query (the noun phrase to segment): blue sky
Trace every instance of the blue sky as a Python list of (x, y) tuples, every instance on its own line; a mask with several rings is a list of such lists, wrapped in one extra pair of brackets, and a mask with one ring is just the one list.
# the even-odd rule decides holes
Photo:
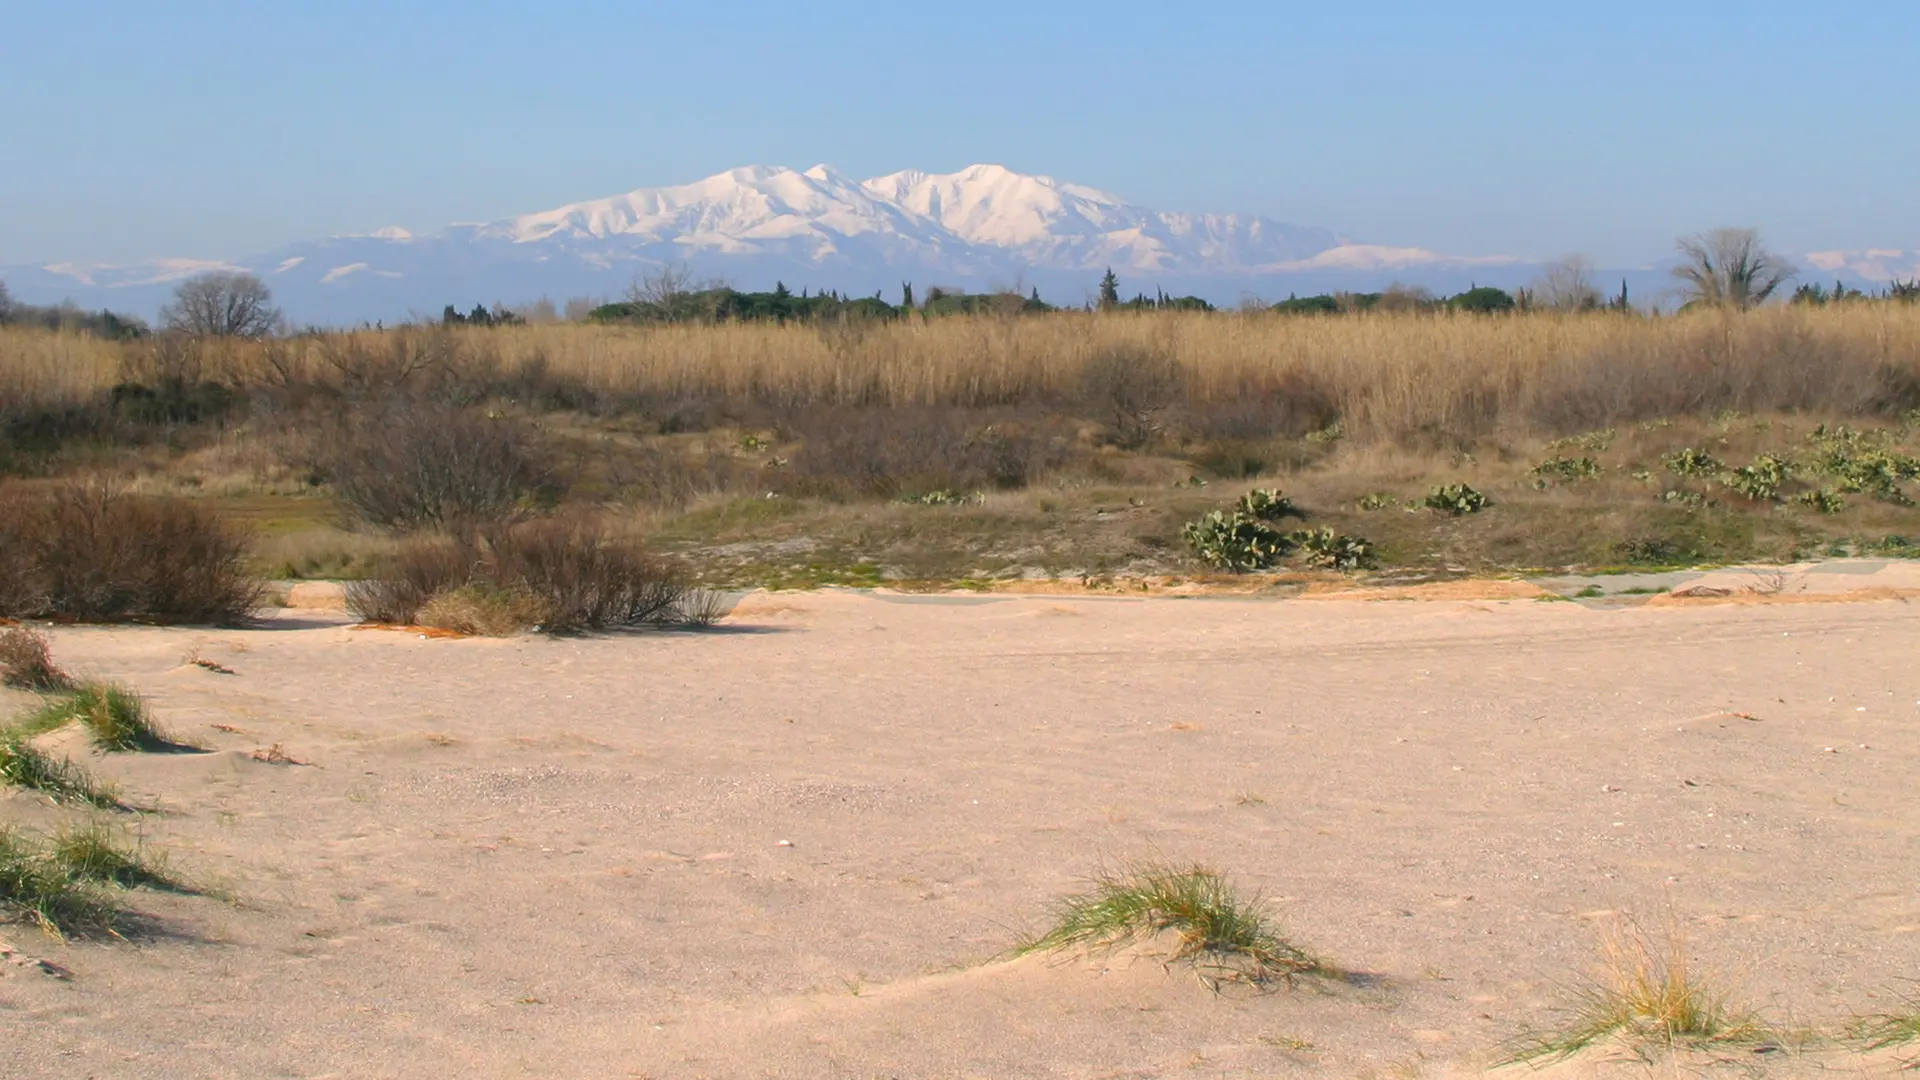
[(615, 3), (0, 0), (0, 98), (9, 109), (0, 143), (0, 262), (242, 256), (292, 241), (395, 224), (421, 230), (697, 178), (740, 164), (835, 165), (861, 177), (912, 167), (942, 172), (982, 160), (1086, 183), (1165, 209), (1250, 210), (1375, 241), (1471, 254), (1587, 252), (1608, 266), (1658, 258), (1678, 234), (1722, 224), (1758, 225), (1783, 250), (1920, 245), (1920, 117), (1911, 101), (1920, 4), (1696, 3), (1251, 3)]

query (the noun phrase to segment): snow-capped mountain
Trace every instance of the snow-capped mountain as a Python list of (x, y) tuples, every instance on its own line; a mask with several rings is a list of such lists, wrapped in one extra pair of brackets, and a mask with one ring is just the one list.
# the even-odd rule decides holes
[[(1167, 212), (1137, 206), (1103, 190), (982, 164), (945, 175), (906, 171), (861, 181), (821, 164), (807, 170), (762, 166), (733, 169), (690, 184), (645, 189), (490, 222), (456, 224), (426, 235), (394, 228), (303, 243), (233, 261), (169, 259), (128, 266), (57, 264), (0, 268), (14, 295), (31, 303), (63, 300), (151, 316), (182, 278), (210, 269), (242, 269), (262, 276), (296, 322), (339, 323), (437, 313), (443, 305), (617, 296), (635, 279), (669, 265), (684, 266), (696, 279), (721, 278), (744, 290), (788, 286), (896, 296), (903, 281), (960, 288), (1035, 287), (1054, 302), (1080, 303), (1110, 266), (1127, 294), (1163, 289), (1231, 304), (1249, 293), (1267, 298), (1335, 289), (1376, 289), (1396, 280), (1448, 292), (1471, 284), (1524, 284), (1537, 267), (1508, 256), (1457, 257), (1417, 248), (1361, 243), (1328, 229), (1285, 224), (1258, 215)], [(1815, 255), (1811, 265), (1883, 281), (1920, 270), (1920, 252), (1871, 251)]]
[(1830, 275), (1882, 284), (1895, 281), (1907, 282), (1920, 280), (1920, 250), (1884, 249), (1868, 249), (1855, 251), (1829, 251), (1808, 253), (1805, 257), (1806, 268)]

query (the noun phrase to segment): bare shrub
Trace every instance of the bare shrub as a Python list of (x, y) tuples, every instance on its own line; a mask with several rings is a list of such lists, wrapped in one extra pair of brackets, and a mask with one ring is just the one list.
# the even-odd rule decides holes
[(176, 288), (174, 301), (161, 310), (161, 319), (169, 330), (188, 335), (251, 338), (266, 337), (277, 328), (281, 320), (281, 312), (271, 304), (271, 292), (259, 278), (245, 273), (217, 271), (191, 277)]
[(348, 584), (348, 609), (366, 620), (386, 623), (439, 625), (469, 633), (501, 633), (533, 628), (559, 633), (649, 625), (681, 625), (703, 619), (702, 592), (690, 586), (681, 568), (644, 550), (637, 542), (613, 534), (592, 518), (546, 518), (491, 525), (469, 534), (467, 539), (419, 538), (408, 544), (377, 576)]
[(1325, 382), (1300, 371), (1284, 371), (1266, 378), (1245, 378), (1229, 391), (1189, 404), (1182, 414), (1182, 427), (1194, 437), (1212, 440), (1247, 441), (1279, 437), (1296, 438), (1330, 427), (1339, 417), (1337, 397)]
[(1757, 231), (1749, 228), (1720, 228), (1682, 239), (1677, 243), (1683, 262), (1672, 270), (1682, 289), (1686, 305), (1743, 310), (1765, 303), (1775, 291), (1794, 277), (1796, 272), (1790, 262), (1765, 248)]
[(1078, 373), (1079, 400), (1110, 427), (1114, 443), (1124, 448), (1140, 448), (1159, 434), (1161, 414), (1184, 399), (1185, 381), (1180, 366), (1171, 354), (1152, 347), (1124, 344), (1103, 348), (1087, 360)]
[(1009, 415), (957, 409), (908, 408), (814, 409), (788, 419), (782, 427), (802, 441), (786, 466), (769, 471), (770, 482), (779, 489), (800, 494), (893, 498), (899, 495), (937, 490), (1023, 489), (1037, 476), (1062, 465), (1068, 454), (1067, 440), (1046, 424)]
[(555, 476), (550, 457), (534, 428), (517, 417), (397, 396), (377, 406), (357, 409), (325, 427), (308, 450), (319, 475), (331, 484), (344, 509), (358, 522), (390, 528), (456, 527), (509, 514), (546, 489)]
[(72, 678), (53, 664), (49, 642), (45, 636), (24, 626), (0, 630), (0, 685), (37, 692), (49, 692), (63, 690), (72, 686)]
[(210, 508), (184, 499), (131, 497), (101, 485), (70, 484), (47, 492), (15, 494), (0, 500), (0, 537), (9, 556), (0, 572), (0, 613), (20, 617), (63, 617), (91, 621), (228, 624), (244, 621), (258, 604), (264, 587), (246, 568), (247, 539)]

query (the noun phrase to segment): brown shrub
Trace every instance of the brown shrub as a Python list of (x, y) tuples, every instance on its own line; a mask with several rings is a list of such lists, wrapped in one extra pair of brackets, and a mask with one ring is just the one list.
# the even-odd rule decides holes
[(102, 485), (72, 484), (48, 491), (0, 497), (0, 546), (9, 554), (0, 568), (0, 614), (22, 617), (160, 623), (233, 623), (244, 621), (258, 604), (264, 587), (246, 568), (247, 539), (208, 507), (183, 499), (123, 496)]
[(476, 522), (494, 520), (550, 493), (556, 474), (551, 456), (535, 428), (514, 416), (409, 397), (392, 397), (378, 405), (359, 407), (327, 424), (305, 451), (319, 476), (330, 484), (345, 510), (359, 522), (389, 528), (463, 527)]
[(591, 518), (552, 518), (493, 524), (459, 539), (421, 538), (405, 546), (380, 575), (348, 584), (348, 609), (372, 622), (439, 625), (469, 633), (500, 633), (505, 626), (559, 633), (648, 625), (676, 625), (698, 620), (703, 594), (689, 584), (680, 568), (645, 551), (634, 541), (613, 535)]
[(1055, 424), (1008, 414), (957, 409), (898, 407), (851, 409), (815, 409), (796, 416), (782, 425), (784, 432), (802, 441), (785, 467), (769, 470), (770, 485), (792, 494), (886, 498), (938, 490), (965, 491), (1025, 488), (1037, 477), (1064, 464), (1070, 454), (1070, 442)]
[(44, 636), (24, 626), (0, 630), (0, 685), (37, 692), (49, 692), (67, 689), (73, 685), (71, 678), (52, 663), (48, 639)]
[(1185, 399), (1185, 378), (1177, 359), (1166, 351), (1147, 345), (1119, 344), (1098, 350), (1082, 365), (1078, 377), (1078, 400), (1091, 414), (1109, 426), (1115, 444), (1132, 450), (1144, 446), (1162, 430), (1162, 415)]

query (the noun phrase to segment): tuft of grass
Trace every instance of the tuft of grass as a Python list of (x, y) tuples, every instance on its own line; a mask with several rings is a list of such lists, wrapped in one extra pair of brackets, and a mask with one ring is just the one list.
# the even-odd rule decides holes
[(1727, 994), (1693, 972), (1676, 927), (1657, 941), (1629, 920), (1605, 928), (1601, 935), (1601, 959), (1588, 981), (1574, 990), (1562, 1024), (1550, 1030), (1527, 1032), (1511, 1042), (1505, 1064), (1565, 1060), (1601, 1043), (1622, 1041), (1639, 1049), (1697, 1047), (1756, 1041), (1765, 1036), (1765, 1030), (1751, 1011), (1734, 1006)]
[(55, 759), (28, 742), (26, 734), (16, 731), (0, 736), (0, 781), (13, 786), (41, 792), (59, 802), (82, 802), (106, 809), (122, 809), (116, 786), (95, 780), (86, 770), (66, 759)]
[(419, 625), (448, 630), (467, 635), (507, 637), (539, 628), (549, 620), (553, 608), (524, 587), (500, 587), (483, 583), (473, 583), (442, 591), (433, 595), (418, 611), (416, 618)]
[(22, 720), (22, 726), (29, 730), (46, 731), (77, 721), (88, 728), (96, 747), (108, 751), (149, 751), (174, 749), (179, 745), (164, 735), (148, 715), (143, 700), (132, 690), (114, 683), (88, 682), (79, 685), (69, 693), (50, 699)]
[(1869, 1051), (1884, 1050), (1920, 1042), (1920, 998), (1906, 1001), (1902, 1011), (1865, 1017), (1851, 1026), (1850, 1034), (1860, 1042), (1862, 1049)]
[(0, 685), (37, 692), (63, 691), (73, 685), (70, 677), (52, 662), (49, 642), (45, 636), (27, 627), (15, 627), (0, 630)]
[(1275, 928), (1259, 894), (1242, 896), (1223, 875), (1198, 865), (1184, 868), (1164, 865), (1132, 864), (1094, 876), (1087, 891), (1060, 900), (1051, 929), (1016, 946), (1015, 955), (1069, 950), (1114, 948), (1172, 931), (1179, 942), (1173, 958), (1194, 963), (1204, 979), (1217, 988), (1222, 981), (1239, 981), (1262, 985), (1324, 970), (1322, 963), (1286, 939)]
[(70, 875), (83, 881), (129, 888), (141, 887), (180, 892), (194, 891), (168, 870), (163, 859), (147, 851), (143, 843), (123, 843), (120, 831), (99, 820), (81, 825), (68, 825), (54, 835), (48, 853)]
[(108, 896), (47, 849), (12, 826), (0, 825), (0, 917), (31, 922), (57, 937), (98, 932), (113, 933), (121, 913)]

